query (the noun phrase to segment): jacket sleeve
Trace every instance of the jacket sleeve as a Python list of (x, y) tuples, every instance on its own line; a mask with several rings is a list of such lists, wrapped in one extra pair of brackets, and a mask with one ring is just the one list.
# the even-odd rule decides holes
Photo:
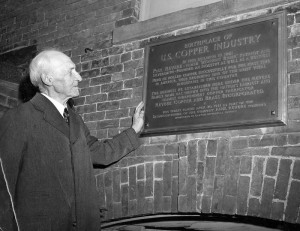
[(138, 136), (134, 130), (134, 129), (130, 128), (124, 131), (112, 138), (104, 141), (100, 141), (95, 137), (91, 136), (89, 130), (85, 125), (85, 132), (88, 144), (91, 154), (93, 164), (102, 165), (108, 165), (113, 163), (119, 160), (126, 155), (131, 152), (138, 148), (140, 145)]
[(22, 151), (24, 144), (22, 140), (23, 134), (18, 131), (17, 126), (14, 122), (14, 116), (12, 111), (10, 111), (1, 118), (0, 123), (0, 227), (3, 231), (10, 230), (17, 230), (17, 222), (15, 217), (13, 201), (15, 197), (15, 190), (19, 169), (21, 159)]

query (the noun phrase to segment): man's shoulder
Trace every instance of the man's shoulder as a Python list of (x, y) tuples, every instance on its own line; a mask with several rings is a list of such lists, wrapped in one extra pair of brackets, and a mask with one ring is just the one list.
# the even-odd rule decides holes
[(27, 103), (22, 103), (20, 104), (16, 107), (8, 109), (0, 119), (1, 123), (4, 119), (5, 121), (12, 120), (19, 120), (23, 118), (27, 118), (31, 116), (29, 115), (32, 115), (33, 109), (33, 107), (31, 103), (29, 102), (25, 102)]

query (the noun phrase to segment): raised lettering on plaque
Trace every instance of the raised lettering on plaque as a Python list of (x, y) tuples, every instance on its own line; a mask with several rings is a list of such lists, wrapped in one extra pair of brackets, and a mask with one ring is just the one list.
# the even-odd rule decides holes
[(285, 30), (286, 25), (284, 12), (268, 16), (240, 22), (221, 27), (150, 44), (146, 47), (144, 92), (145, 112), (145, 124), (142, 136), (191, 132), (197, 132), (214, 130), (247, 128), (257, 126), (269, 126), (284, 125), (286, 118), (286, 34)]

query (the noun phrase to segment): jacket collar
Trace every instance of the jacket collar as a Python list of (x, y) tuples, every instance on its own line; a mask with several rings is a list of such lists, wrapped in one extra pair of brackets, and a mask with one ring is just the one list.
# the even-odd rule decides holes
[(73, 145), (73, 143), (75, 143), (79, 136), (80, 132), (80, 125), (79, 116), (75, 113), (73, 108), (70, 108), (68, 105), (68, 109), (70, 116), (69, 118), (70, 122), (70, 127), (68, 126), (63, 118), (51, 101), (41, 94), (40, 93), (36, 93), (36, 95), (31, 99), (31, 103), (34, 105), (37, 110), (39, 110), (44, 113), (44, 119), (54, 127), (57, 129), (69, 138)]
[(40, 93), (36, 93), (36, 94), (30, 101), (36, 109), (44, 113), (44, 120), (50, 124), (69, 138), (69, 128), (68, 126), (59, 112), (49, 99), (48, 99)]

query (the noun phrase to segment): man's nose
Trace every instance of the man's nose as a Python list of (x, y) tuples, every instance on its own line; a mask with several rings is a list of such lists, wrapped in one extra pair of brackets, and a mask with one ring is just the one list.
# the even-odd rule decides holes
[(76, 80), (80, 81), (78, 82), (82, 81), (82, 78), (80, 74), (76, 71), (75, 72), (75, 76)]

